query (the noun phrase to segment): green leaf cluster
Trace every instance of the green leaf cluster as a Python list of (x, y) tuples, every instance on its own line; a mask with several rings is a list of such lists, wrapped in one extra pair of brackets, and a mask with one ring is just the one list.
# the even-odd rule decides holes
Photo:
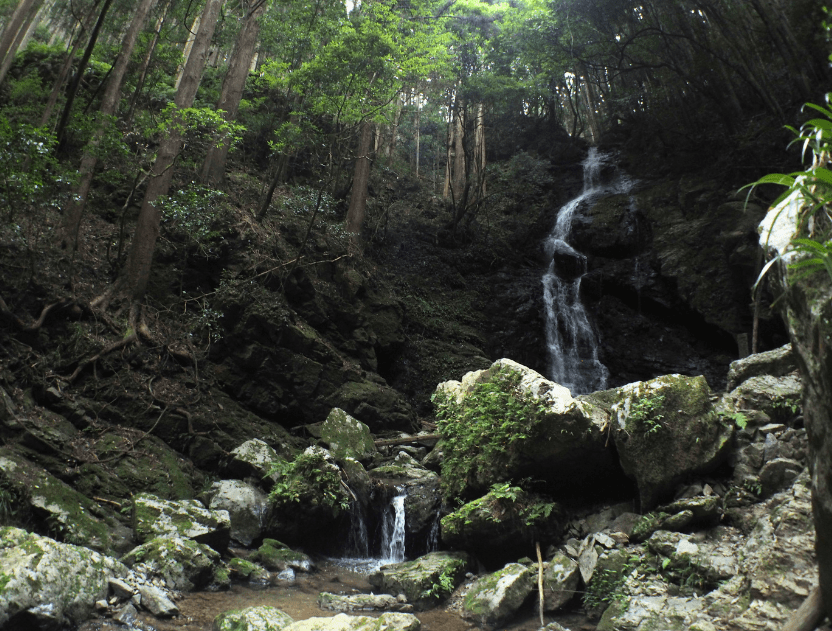
[(657, 412), (663, 407), (665, 399), (664, 395), (657, 395), (649, 397), (644, 397), (633, 400), (631, 406), (630, 410), (627, 416), (626, 425), (628, 431), (640, 432), (649, 436), (657, 434), (662, 428), (661, 420), (665, 417)]
[(269, 500), (276, 508), (289, 508), (294, 504), (301, 504), (327, 507), (337, 514), (349, 508), (349, 500), (342, 487), (340, 473), (335, 465), (327, 461), (325, 454), (315, 450), (307, 450), (290, 463), (283, 461), (273, 462), (268, 474), (280, 476), (269, 494)]
[(476, 384), (460, 404), (455, 398), (439, 391), (432, 399), (436, 407), (437, 429), (445, 440), (445, 455), (442, 467), (442, 492), (447, 499), (463, 496), (469, 487), (480, 486), (481, 474), (492, 475), (491, 479), (505, 480), (504, 470), (515, 444), (527, 438), (545, 414), (545, 407), (539, 401), (526, 397), (519, 388), (521, 373), (501, 367), (489, 380)]

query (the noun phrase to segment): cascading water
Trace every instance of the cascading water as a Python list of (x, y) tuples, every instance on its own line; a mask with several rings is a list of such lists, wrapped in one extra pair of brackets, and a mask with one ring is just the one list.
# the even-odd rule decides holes
[(382, 527), (382, 563), (395, 563), (403, 561), (405, 557), (405, 515), (404, 502), (407, 494), (397, 488), (397, 495), (393, 497), (390, 505), (385, 512)]
[(573, 215), (580, 206), (602, 196), (629, 192), (634, 182), (625, 175), (619, 174), (608, 183), (601, 184), (601, 169), (609, 163), (610, 156), (599, 152), (593, 146), (583, 164), (584, 183), (582, 192), (558, 210), (554, 228), (544, 244), (550, 264), (542, 279), (546, 317), (546, 338), (549, 357), (549, 378), (568, 388), (573, 395), (605, 389), (609, 370), (599, 361), (597, 338), (580, 298), (580, 283), (587, 270), (586, 257), (569, 245), (568, 240), (571, 231)]

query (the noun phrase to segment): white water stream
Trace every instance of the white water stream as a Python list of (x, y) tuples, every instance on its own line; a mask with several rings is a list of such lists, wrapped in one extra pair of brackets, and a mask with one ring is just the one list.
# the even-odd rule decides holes
[(382, 564), (397, 563), (405, 560), (405, 515), (404, 502), (407, 494), (398, 489), (398, 494), (392, 500), (383, 517), (382, 536)]
[(609, 195), (629, 192), (634, 183), (628, 176), (618, 173), (609, 182), (601, 183), (602, 168), (608, 165), (611, 157), (592, 147), (582, 164), (584, 180), (582, 193), (562, 206), (558, 212), (555, 225), (544, 246), (550, 264), (542, 279), (546, 317), (546, 339), (549, 358), (549, 378), (566, 387), (575, 395), (605, 389), (609, 372), (598, 358), (598, 343), (596, 334), (580, 299), (581, 280), (586, 273), (586, 257), (568, 244), (574, 214), (582, 205), (590, 204), (596, 199)]

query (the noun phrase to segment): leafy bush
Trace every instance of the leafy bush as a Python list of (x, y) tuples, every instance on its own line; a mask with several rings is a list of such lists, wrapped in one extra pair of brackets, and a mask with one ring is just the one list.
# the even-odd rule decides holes
[(288, 507), (294, 504), (302, 504), (312, 506), (321, 506), (329, 508), (336, 514), (349, 508), (349, 501), (342, 487), (340, 473), (337, 466), (327, 461), (325, 452), (311, 448), (301, 454), (291, 463), (280, 461), (273, 463), (268, 475), (278, 474), (279, 478), (269, 494), (269, 501), (277, 507)]

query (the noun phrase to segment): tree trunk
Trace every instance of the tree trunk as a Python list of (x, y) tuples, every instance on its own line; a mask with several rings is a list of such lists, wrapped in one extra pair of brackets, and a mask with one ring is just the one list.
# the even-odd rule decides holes
[[(175, 83), (175, 89), (178, 90), (181, 81), (182, 81), (186, 67), (190, 57), (201, 23), (202, 16), (198, 15), (195, 19), (190, 30), (189, 35), (183, 50), (183, 60), (181, 65), (179, 66)], [(206, 61), (207, 59), (207, 52), (206, 54)]]
[(453, 108), (449, 104), (449, 117), (447, 125), (446, 162), (445, 160), (445, 176), (443, 190), (443, 199), (447, 199), (450, 195), (451, 189), (452, 165), (452, 161), (454, 138), (454, 123)]
[[(126, 283), (125, 289), (134, 300), (143, 296), (147, 289), (155, 244), (159, 234), (162, 209), (155, 203), (159, 197), (167, 194), (172, 179), (174, 162), (182, 147), (182, 136), (177, 132), (171, 131), (169, 136), (161, 142), (155, 162), (151, 170), (151, 178), (146, 190), (121, 282)], [(175, 105), (179, 110), (191, 107), (204, 70), (208, 50), (223, 0), (208, 0), (202, 14), (199, 29), (183, 72), (175, 98)]]
[(454, 203), (458, 205), (462, 197), (466, 182), (466, 166), (464, 137), (465, 133), (465, 107), (461, 98), (457, 97), (454, 113), (454, 156), (452, 178), (452, 191), (454, 198)]
[(485, 196), (486, 190), (485, 173), (486, 161), (485, 138), (484, 115), (484, 107), (482, 103), (477, 104), (476, 126), (474, 140), (474, 147), (472, 165), (477, 188), (474, 194), (474, 201), (481, 201)]
[(8, 21), (0, 39), (0, 83), (1, 85), (17, 52), (18, 47), (44, 0), (20, 0), (12, 15)]
[(363, 120), (360, 125), (360, 132), (358, 150), (355, 163), (352, 191), (346, 219), (346, 231), (356, 235), (356, 242), (361, 234), (365, 215), (368, 185), (371, 163), (370, 154), (373, 132), (372, 123), (368, 120)]
[(395, 155), (395, 150), (398, 132), (398, 128), (403, 107), (403, 100), (398, 97), (394, 120), (390, 128), (390, 135), (389, 142), (385, 149), (385, 153), (387, 160), (387, 166), (391, 168)]
[(132, 97), (127, 115), (125, 117), (125, 123), (128, 128), (131, 126), (135, 108), (144, 85), (155, 49), (170, 6), (170, 0), (168, 0), (165, 5), (162, 15), (157, 20), (153, 36), (139, 70), (139, 77)]
[[(264, 0), (260, 0), (250, 10), (239, 33), (223, 83), (217, 109), (223, 111), (224, 119), (228, 122), (235, 122), (260, 28), (259, 19), (264, 13), (267, 6)], [(231, 140), (227, 140), (220, 146), (211, 145), (207, 153), (200, 176), (201, 181), (206, 184), (215, 185), (222, 181)]]
[(98, 117), (98, 126), (87, 146), (81, 161), (79, 183), (75, 191), (75, 195), (64, 218), (62, 241), (63, 248), (69, 246), (73, 253), (78, 249), (81, 220), (97, 163), (97, 150), (111, 123), (111, 118), (116, 112), (120, 99), (120, 90), (135, 44), (155, 0), (141, 0), (130, 25), (121, 43), (121, 49), (103, 94)]
[(89, 39), (87, 46), (71, 83), (68, 89), (66, 100), (62, 114), (56, 129), (56, 137), (60, 153), (61, 147), (65, 145), (65, 131), (74, 100), (78, 90), (82, 78), (97, 40), (102, 26), (107, 13), (112, 4), (113, 0), (104, 0), (100, 13)]

